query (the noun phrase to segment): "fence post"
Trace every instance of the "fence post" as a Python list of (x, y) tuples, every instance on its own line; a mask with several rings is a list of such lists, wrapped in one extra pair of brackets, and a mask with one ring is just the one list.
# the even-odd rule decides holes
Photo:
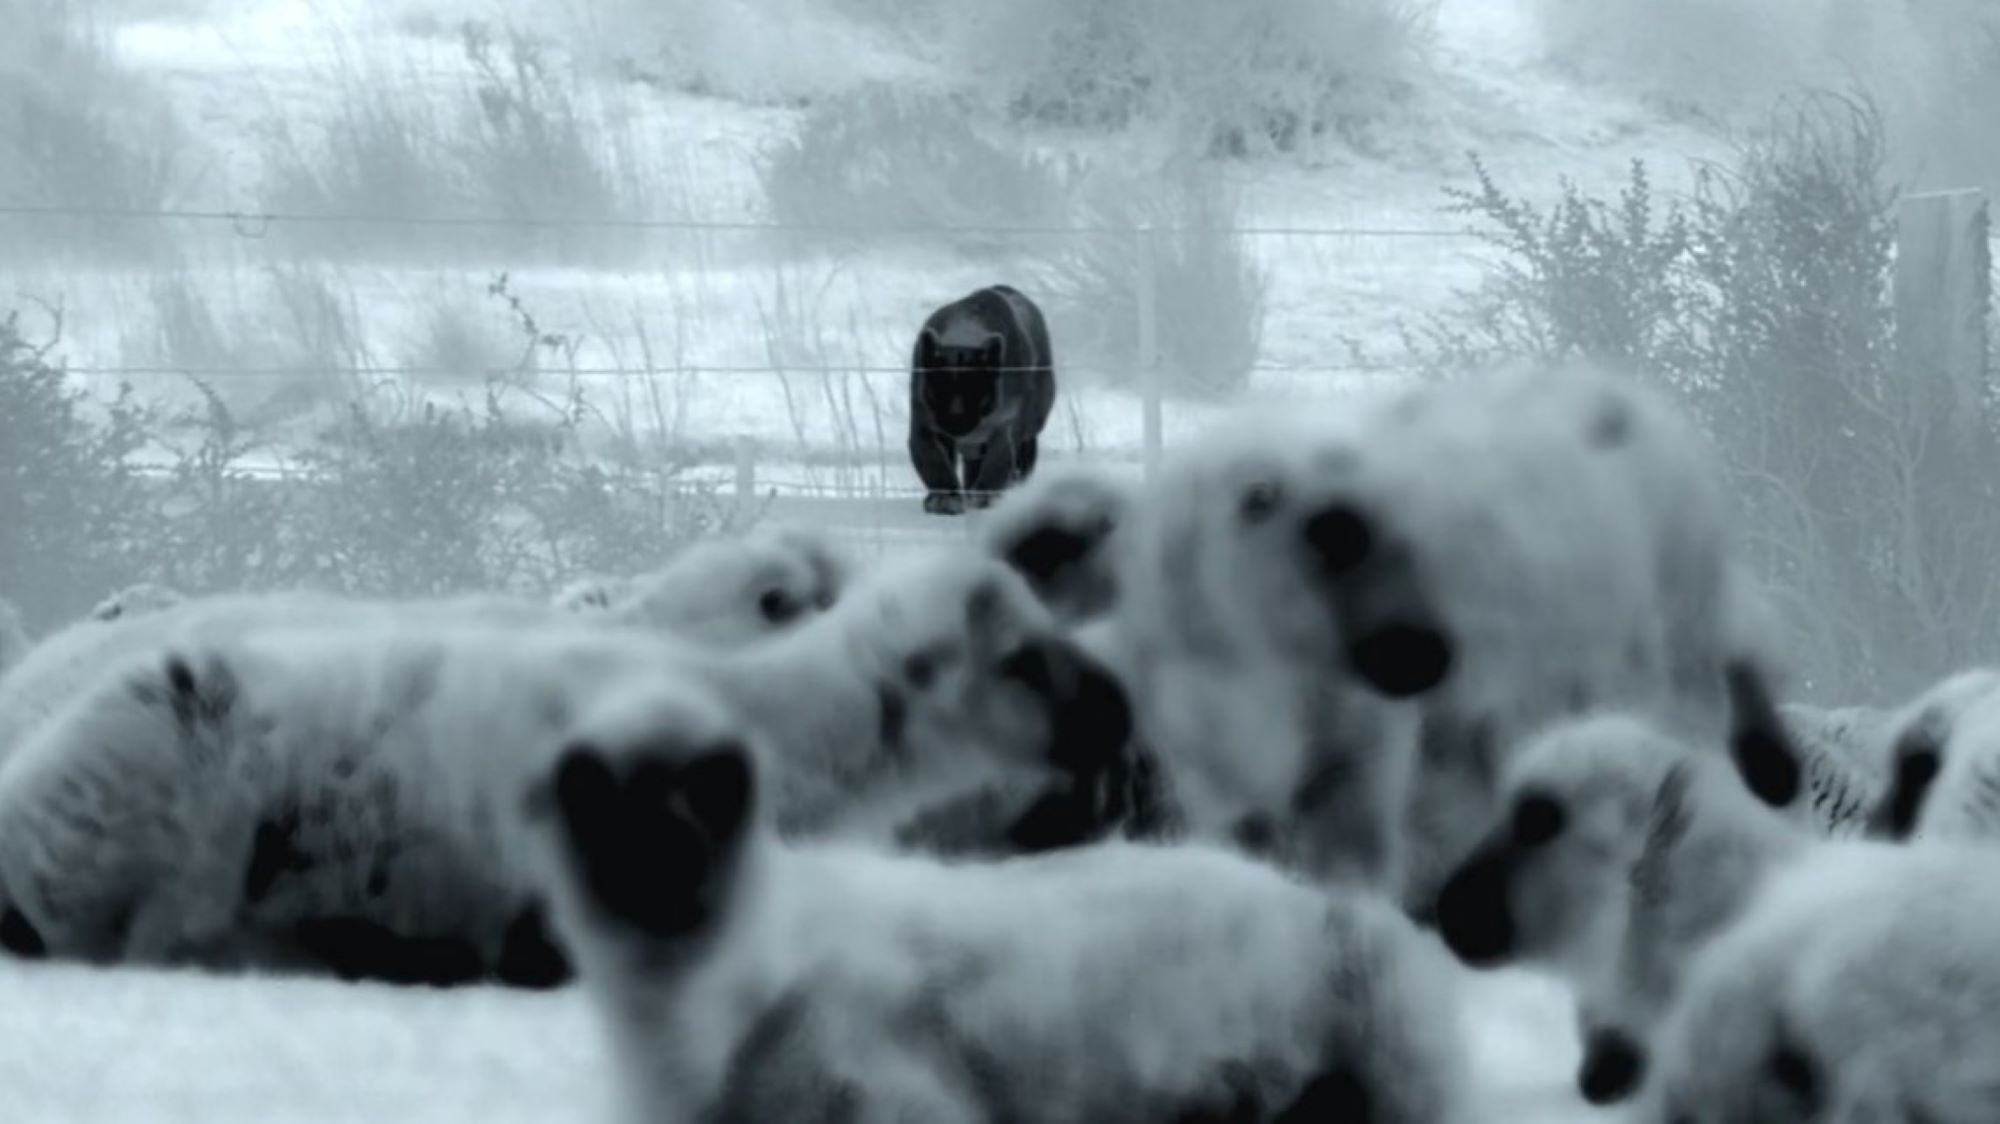
[(734, 517), (740, 524), (754, 507), (756, 497), (755, 474), (755, 448), (752, 439), (746, 435), (739, 435), (734, 442)]
[(1992, 280), (1988, 202), (1982, 190), (1968, 189), (1908, 195), (1899, 200), (1893, 294), (1897, 356), (1904, 376), (1944, 389), (1961, 424), (1971, 425), (1984, 416), (1988, 359), (1987, 322)]
[(1158, 355), (1157, 294), (1157, 231), (1149, 224), (1136, 231), (1136, 251), (1133, 258), (1136, 270), (1137, 343), (1142, 409), (1144, 478), (1150, 484), (1157, 475), (1162, 447), (1162, 422), (1163, 376)]

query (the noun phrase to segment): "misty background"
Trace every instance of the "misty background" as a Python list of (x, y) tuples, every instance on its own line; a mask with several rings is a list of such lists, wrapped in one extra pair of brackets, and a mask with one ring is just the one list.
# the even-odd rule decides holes
[(1892, 280), (1899, 195), (2000, 184), (2000, 7), (1987, 0), (1440, 0), (1017, 0), (601, 0), (597, 2), (0, 1), (0, 584), (42, 630), (139, 579), (194, 591), (306, 584), (377, 594), (551, 588), (580, 573), (647, 569), (688, 539), (766, 519), (812, 521), (876, 545), (963, 529), (922, 515), (903, 445), (910, 338), (935, 305), (995, 280), (1021, 286), (1049, 312), (1062, 390), (1044, 454), (1141, 466), (1151, 396), (1169, 449), (1244, 395), (1328, 405), (1369, 380), (1440, 376), (1504, 355), (1584, 353), (1619, 360), (1683, 393), (1735, 470), (1759, 562), (1781, 597), (1803, 696), (1838, 704), (1886, 700), (1995, 649), (2000, 449), (1983, 374), (1973, 403), (1898, 361)]

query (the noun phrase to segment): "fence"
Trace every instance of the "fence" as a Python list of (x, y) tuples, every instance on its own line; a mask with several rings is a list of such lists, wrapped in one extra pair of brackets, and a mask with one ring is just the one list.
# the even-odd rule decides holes
[[(1036, 271), (1094, 244), (1091, 268), (1130, 266), (1122, 293), (1115, 278), (1090, 278), (1128, 304), (1094, 324), (1088, 308), (1053, 309), (1065, 410), (1050, 422), (1049, 460), (1081, 455), (1149, 471), (1174, 436), (1199, 429), (1216, 404), (1168, 392), (1165, 338), (1184, 339), (1205, 292), (1161, 289), (1187, 283), (1185, 230), (1171, 227), (955, 227), (945, 232), (1038, 247), (1000, 256), (1008, 265), (947, 262), (923, 269), (882, 265), (868, 277), (847, 277), (847, 307), (828, 298), (848, 265), (815, 252), (773, 254), (766, 238), (841, 232), (766, 222), (606, 219), (519, 219), (0, 206), (0, 222), (174, 223), (223, 231), (232, 250), (221, 263), (189, 263), (152, 278), (155, 347), (135, 346), (119, 332), (79, 323), (72, 374), (109, 381), (201, 379), (218, 384), (400, 381), (426, 394), (448, 393), (450, 379), (497, 372), (544, 394), (566, 383), (613, 401), (609, 427), (695, 453), (696, 473), (727, 484), (742, 505), (769, 503), (769, 518), (824, 525), (874, 543), (965, 531), (971, 521), (925, 517), (903, 449), (907, 339), (930, 306), (977, 285)], [(1264, 272), (1264, 333), (1240, 371), (1252, 391), (1315, 399), (1404, 367), (1382, 349), (1394, 317), (1479, 276), (1482, 243), (1470, 231), (1421, 226), (1400, 217), (1340, 227), (1249, 226), (1206, 232), (1235, 241)], [(203, 289), (232, 289), (244, 320), (266, 285), (245, 285), (241, 248), (266, 243), (286, 225), (593, 230), (695, 242), (692, 268), (636, 275), (629, 270), (525, 272), (528, 295), (472, 276), (396, 267), (368, 276), (348, 268), (344, 294), (297, 262), (264, 261), (291, 312), (281, 331), (308, 340), (271, 363), (237, 345)], [(1896, 278), (1898, 323), (1909, 368), (1947, 375), (1968, 394), (1984, 393), (1990, 233), (1980, 192), (1919, 195), (1904, 199)], [(409, 319), (411, 300), (395, 279), (419, 279), (496, 299), (500, 338), (519, 330), (512, 361), (383, 361), (377, 321)], [(1108, 324), (1133, 338), (1072, 347)], [(630, 313), (617, 327), (604, 327), (603, 304), (625, 303)], [(715, 251), (718, 235), (747, 239), (733, 254)], [(663, 359), (653, 340), (671, 337), (672, 355)], [(110, 319), (130, 322), (114, 299)], [(846, 312), (847, 335), (830, 334)]]
[[(70, 373), (108, 383), (200, 379), (220, 386), (398, 382), (434, 394), (463, 389), (466, 376), (492, 372), (531, 383), (546, 396), (573, 385), (606, 406), (607, 421), (696, 452), (696, 474), (771, 498), (773, 517), (823, 523), (880, 541), (961, 530), (967, 522), (924, 517), (904, 446), (910, 337), (929, 308), (976, 286), (1006, 279), (1038, 295), (1053, 323), (1062, 393), (1042, 446), (1049, 461), (1082, 455), (1148, 470), (1174, 435), (1202, 425), (1216, 404), (1165, 386), (1171, 357), (1213, 297), (1191, 252), (1228, 261), (1236, 251), (1261, 269), (1264, 328), (1227, 372), (1256, 390), (1318, 397), (1348, 382), (1399, 370), (1378, 344), (1393, 337), (1387, 317), (1416, 289), (1477, 277), (1479, 241), (1467, 231), (1422, 226), (1401, 215), (1353, 225), (1236, 227), (1202, 232), (1232, 245), (1187, 248), (1175, 226), (950, 227), (940, 240), (976, 235), (1008, 247), (983, 265), (937, 255), (923, 267), (881, 262), (858, 271), (850, 260), (770, 241), (870, 233), (765, 222), (597, 219), (519, 221), (495, 218), (0, 206), (0, 222), (162, 223), (218, 232), (220, 253), (157, 272), (143, 292), (131, 276), (110, 276), (111, 299), (72, 298)], [(440, 302), (482, 303), (486, 271), (451, 273), (270, 254), (287, 225), (360, 225), (460, 230), (490, 227), (614, 231), (654, 240), (659, 258), (693, 265), (656, 271), (532, 269), (508, 275), (508, 289), (482, 311), (508, 363), (395, 354), (380, 339), (384, 323), (407, 321), (426, 284), (448, 294)], [(1094, 272), (1069, 287), (1111, 296), (1112, 309), (1048, 300), (1034, 277), (1076, 268)], [(304, 347), (233, 347), (231, 339), (270, 331), (274, 321)], [(507, 333), (522, 327), (553, 346), (521, 346), (506, 354)], [(119, 328), (87, 323), (96, 308), (111, 309)], [(66, 293), (89, 287), (72, 273), (59, 279)], [(151, 339), (135, 343), (133, 325), (152, 321)]]

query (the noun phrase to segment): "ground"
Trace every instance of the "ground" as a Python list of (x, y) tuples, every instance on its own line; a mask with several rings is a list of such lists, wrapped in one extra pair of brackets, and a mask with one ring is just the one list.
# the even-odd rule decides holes
[[(0, 962), (0, 1103), (5, 1120), (58, 1124), (77, 1121), (328, 1124), (393, 1120), (416, 1124), (536, 1124), (606, 1120), (611, 1106), (598, 1026), (576, 989), (535, 994), (483, 989), (442, 992), (306, 980), (263, 980)], [(1473, 997), (1467, 1023), (1476, 1043), (1482, 1124), (1613, 1124), (1619, 1116), (1590, 1109), (1570, 1090), (1576, 1048), (1567, 1040), (1565, 999), (1552, 985), (1523, 974), (1467, 976)]]

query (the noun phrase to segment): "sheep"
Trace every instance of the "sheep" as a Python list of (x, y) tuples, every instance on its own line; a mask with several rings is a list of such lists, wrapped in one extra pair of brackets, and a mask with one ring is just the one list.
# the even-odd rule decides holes
[(1435, 950), (1387, 900), (1319, 888), (1223, 845), (1114, 843), (998, 862), (954, 862), (854, 845), (789, 846), (770, 828), (759, 732), (719, 696), (690, 690), (638, 740), (618, 728), (580, 732), (519, 798), (521, 831), (540, 846), (557, 928), (577, 951), (581, 976), (608, 1028), (629, 1120), (778, 1119), (1069, 1122), (1362, 1120), (1434, 1124), (1469, 1121), (1466, 1049), (1450, 984)]

